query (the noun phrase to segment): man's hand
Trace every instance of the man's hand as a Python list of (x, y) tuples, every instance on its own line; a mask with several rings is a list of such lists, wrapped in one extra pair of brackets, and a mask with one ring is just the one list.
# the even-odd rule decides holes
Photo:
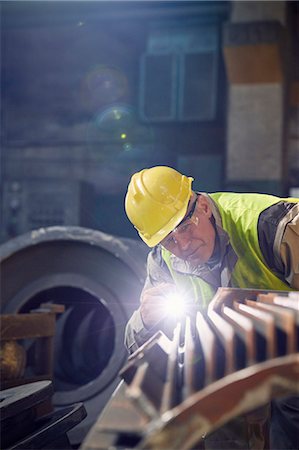
[(167, 309), (165, 306), (166, 298), (170, 295), (175, 292), (175, 286), (170, 283), (164, 283), (160, 285), (143, 291), (141, 298), (141, 302), (140, 311), (142, 320), (146, 328), (149, 329), (156, 325), (165, 317), (167, 313)]

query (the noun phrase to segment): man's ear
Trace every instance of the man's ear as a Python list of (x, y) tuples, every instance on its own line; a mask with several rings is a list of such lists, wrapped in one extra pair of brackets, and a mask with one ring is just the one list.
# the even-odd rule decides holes
[(209, 201), (208, 200), (205, 195), (200, 195), (200, 196), (197, 202), (197, 210), (202, 214), (203, 214), (209, 218), (212, 216), (212, 212)]

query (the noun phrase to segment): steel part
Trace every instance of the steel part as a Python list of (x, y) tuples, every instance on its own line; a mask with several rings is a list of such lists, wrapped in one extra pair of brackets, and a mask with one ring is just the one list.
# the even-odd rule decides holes
[(157, 374), (163, 379), (166, 369), (168, 362), (168, 356), (170, 352), (171, 348), (171, 342), (162, 332), (158, 332), (148, 340), (145, 344), (135, 351), (134, 355), (130, 355), (127, 364), (121, 369), (120, 374), (121, 378), (125, 380), (128, 384), (132, 381), (133, 377), (136, 372), (138, 366), (138, 362), (143, 363), (144, 359), (144, 351), (146, 351), (146, 358), (152, 365)]
[(180, 402), (179, 391), (178, 387), (179, 383), (179, 377), (180, 371), (178, 359), (179, 357), (180, 337), (181, 331), (181, 324), (178, 324), (174, 331), (174, 335), (169, 354), (168, 362), (167, 366), (166, 379), (165, 386), (163, 394), (161, 398), (161, 402), (160, 409), (161, 413), (165, 412), (175, 406)]
[(245, 304), (234, 301), (233, 305), (234, 309), (241, 312), (244, 316), (249, 318), (253, 324), (256, 330), (256, 355), (257, 361), (261, 361), (267, 359), (275, 358), (276, 340), (275, 327), (275, 323), (274, 316), (269, 313), (257, 311), (255, 307), (248, 306), (248, 300)]
[(51, 414), (41, 417), (34, 422), (34, 428), (33, 432), (11, 446), (9, 450), (17, 450), (21, 449), (25, 450), (32, 449), (40, 450), (43, 449), (56, 448), (71, 449), (73, 448), (70, 442), (68, 435), (69, 431), (79, 423), (86, 417), (86, 411), (83, 403), (81, 402), (53, 412)]
[(0, 408), (1, 426), (1, 440), (2, 448), (18, 449), (72, 448), (66, 433), (72, 428), (86, 417), (86, 412), (83, 403), (76, 404), (58, 411), (53, 411), (51, 403), (51, 398), (53, 394), (53, 388), (51, 380), (40, 381), (7, 389), (1, 391), (1, 404)]
[(209, 356), (216, 353), (217, 345), (216, 338), (211, 328), (200, 312), (197, 312), (196, 319), (196, 334), (198, 337), (199, 342), (199, 346), (201, 350), (201, 357), (205, 362), (202, 372), (203, 384), (208, 385), (217, 378), (217, 373), (216, 369), (217, 361), (214, 357), (213, 359)]
[[(190, 450), (202, 446), (202, 437), (244, 414), (248, 414), (275, 398), (299, 393), (299, 327), (297, 306), (299, 299), (299, 294), (279, 293), (279, 306), (274, 302), (278, 294), (272, 292), (273, 298), (269, 302), (269, 297), (265, 298), (265, 291), (256, 291), (225, 288), (222, 292), (220, 288), (205, 317), (200, 312), (176, 326), (172, 340), (167, 338), (167, 364), (163, 363), (164, 371), (153, 375), (160, 353), (158, 349), (162, 341), (160, 332), (133, 354), (121, 374), (127, 386), (124, 390), (128, 404), (133, 402), (147, 422), (144, 430), (136, 429), (134, 445), (127, 442), (127, 448), (152, 449), (181, 449)], [(116, 447), (120, 436), (116, 426), (113, 440), (110, 428), (110, 445)], [(98, 440), (105, 431), (105, 425), (100, 419), (96, 425)], [(125, 438), (126, 429), (121, 430), (122, 442)], [(284, 333), (283, 346), (278, 342)], [(133, 422), (127, 428), (132, 434)], [(283, 307), (282, 297), (286, 300), (287, 307)], [(263, 341), (262, 351), (258, 348)], [(101, 448), (96, 443), (94, 448)]]
[(84, 402), (88, 415), (86, 419), (71, 431), (71, 440), (75, 443), (81, 442), (120, 380), (118, 375), (120, 368), (126, 363), (127, 353), (123, 343), (125, 326), (133, 311), (138, 307), (140, 294), (146, 274), (146, 260), (148, 248), (141, 243), (127, 238), (119, 238), (94, 230), (77, 227), (50, 227), (30, 232), (9, 241), (0, 247), (1, 279), (1, 314), (26, 313), (46, 302), (65, 305), (65, 312), (58, 317), (55, 345), (54, 392), (53, 402), (56, 407), (66, 406), (77, 402)]
[(148, 426), (148, 435), (139, 443), (138, 448), (147, 449), (180, 449), (185, 450), (195, 448), (205, 435), (213, 431), (239, 415), (250, 412), (268, 402), (274, 397), (291, 395), (299, 391), (299, 383), (298, 379), (299, 369), (299, 357), (296, 353), (259, 364), (259, 367), (253, 366), (229, 375), (198, 392), (174, 409), (169, 411), (166, 416), (161, 416), (160, 420)]

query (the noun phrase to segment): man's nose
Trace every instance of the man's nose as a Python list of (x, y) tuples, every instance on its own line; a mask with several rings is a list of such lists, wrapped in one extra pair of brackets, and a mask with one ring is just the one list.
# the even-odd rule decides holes
[(190, 242), (190, 238), (187, 234), (183, 234), (177, 233), (175, 237), (178, 248), (179, 248), (180, 252), (184, 252), (188, 249)]

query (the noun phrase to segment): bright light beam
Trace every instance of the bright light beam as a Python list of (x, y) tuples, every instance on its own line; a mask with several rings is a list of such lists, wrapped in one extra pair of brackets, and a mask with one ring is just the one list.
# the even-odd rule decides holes
[(183, 316), (184, 315), (186, 311), (185, 304), (183, 297), (177, 293), (171, 293), (173, 294), (168, 294), (165, 298), (164, 303), (165, 301), (165, 315), (170, 316), (175, 318), (179, 318)]

